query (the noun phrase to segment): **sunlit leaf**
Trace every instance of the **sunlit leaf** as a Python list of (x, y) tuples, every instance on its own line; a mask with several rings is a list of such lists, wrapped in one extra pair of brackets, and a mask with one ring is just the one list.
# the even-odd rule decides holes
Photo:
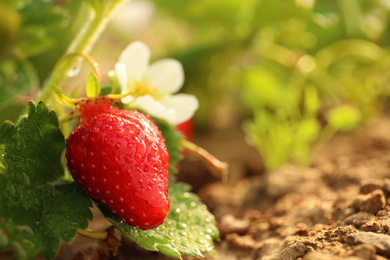
[(87, 97), (91, 98), (95, 98), (99, 96), (100, 90), (100, 84), (94, 72), (91, 72), (87, 80), (86, 87), (86, 91)]
[(169, 197), (171, 204), (169, 213), (164, 223), (155, 229), (149, 230), (141, 230), (131, 226), (126, 223), (119, 217), (103, 206), (100, 206), (106, 217), (126, 236), (140, 246), (152, 251), (158, 251), (168, 256), (176, 258), (180, 258), (182, 253), (187, 255), (199, 257), (202, 256), (202, 252), (209, 253), (214, 253), (213, 240), (219, 237), (219, 232), (215, 225), (215, 218), (207, 209), (205, 205), (199, 201), (197, 195), (189, 192), (189, 185), (182, 183), (172, 183), (169, 188)]
[(85, 193), (74, 183), (66, 183), (61, 181), (64, 175), (61, 156), (65, 147), (64, 137), (58, 127), (58, 120), (56, 114), (48, 109), (44, 103), (40, 102), (37, 106), (31, 102), (28, 107), (28, 115), (21, 118), (16, 125), (6, 122), (0, 129), (0, 219), (5, 221), (0, 227), (0, 232), (4, 241), (0, 249), (14, 248), (19, 259), (31, 259), (32, 256), (40, 251), (44, 257), (50, 259), (54, 257), (60, 244), (60, 239), (70, 242), (76, 234), (78, 228), (85, 229), (88, 225), (88, 220), (92, 220), (92, 215), (89, 209), (92, 205)]
[(7, 104), (14, 100), (17, 96), (22, 94), (26, 95), (30, 89), (34, 87), (38, 88), (38, 81), (36, 73), (34, 69), (30, 63), (26, 61), (19, 60), (10, 60), (4, 61), (0, 63), (0, 106)]
[(361, 121), (361, 114), (359, 110), (357, 108), (350, 105), (341, 105), (330, 110), (327, 115), (328, 120), (328, 124), (334, 128), (336, 130), (345, 131), (349, 131), (357, 127)]

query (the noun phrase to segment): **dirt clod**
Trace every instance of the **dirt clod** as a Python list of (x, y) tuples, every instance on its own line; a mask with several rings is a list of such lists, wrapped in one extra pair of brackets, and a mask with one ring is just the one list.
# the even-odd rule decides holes
[(364, 259), (375, 259), (376, 249), (374, 245), (366, 244), (360, 244), (353, 249), (352, 255), (360, 257)]
[(352, 225), (356, 227), (356, 228), (360, 228), (361, 226), (365, 224), (374, 217), (374, 215), (370, 213), (366, 212), (358, 212), (358, 213), (348, 216), (345, 220), (345, 224), (348, 225)]
[(390, 237), (389, 235), (379, 234), (371, 232), (359, 232), (357, 233), (351, 234), (346, 238), (346, 242), (353, 245), (364, 244), (373, 245), (376, 249), (378, 253), (384, 256), (390, 256)]
[(229, 214), (222, 217), (219, 226), (219, 230), (221, 235), (225, 235), (231, 233), (244, 234), (248, 231), (249, 227), (249, 221), (247, 220), (238, 219), (236, 218), (230, 214)]
[(378, 213), (379, 210), (383, 209), (386, 205), (386, 199), (384, 194), (382, 190), (378, 189), (375, 189), (375, 190), (367, 194), (359, 194), (357, 199), (353, 200), (353, 205), (357, 210), (374, 214), (374, 215)]
[(300, 241), (295, 240), (287, 244), (286, 248), (281, 252), (281, 260), (294, 260), (305, 255), (308, 251), (309, 250), (306, 244)]
[(248, 250), (252, 249), (253, 250), (257, 248), (257, 242), (251, 237), (247, 235), (243, 236), (239, 236), (238, 234), (229, 234), (226, 238), (228, 242), (235, 247), (242, 249)]
[(373, 180), (367, 180), (363, 181), (361, 186), (360, 189), (360, 193), (363, 194), (368, 194), (376, 190), (381, 190), (384, 185), (383, 181), (381, 180), (375, 179)]

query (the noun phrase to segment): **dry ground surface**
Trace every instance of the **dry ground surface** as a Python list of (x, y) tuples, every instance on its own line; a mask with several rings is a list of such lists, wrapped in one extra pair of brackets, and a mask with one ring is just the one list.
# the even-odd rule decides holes
[[(390, 118), (385, 117), (370, 124), (351, 135), (338, 135), (317, 154), (312, 165), (308, 167), (300, 167), (293, 165), (286, 165), (271, 174), (266, 174), (262, 165), (260, 157), (254, 148), (247, 145), (244, 140), (244, 135), (239, 128), (231, 128), (212, 132), (198, 136), (194, 141), (220, 159), (230, 164), (229, 179), (226, 183), (212, 175), (204, 163), (196, 157), (190, 155), (180, 166), (179, 179), (192, 185), (193, 189), (216, 217), (221, 234), (221, 239), (215, 242), (216, 255), (206, 255), (204, 259), (241, 259), (288, 260), (300, 259), (307, 260), (337, 259), (356, 260), (375, 260), (390, 259)], [(130, 242), (123, 240), (116, 257), (106, 257), (97, 243), (79, 236), (71, 245), (63, 244), (57, 258), (62, 260), (73, 259), (170, 259), (160, 254), (144, 250)], [(10, 255), (0, 254), (0, 259), (9, 259)], [(93, 225), (98, 226), (102, 224), (97, 220)], [(183, 259), (195, 259), (184, 255)]]

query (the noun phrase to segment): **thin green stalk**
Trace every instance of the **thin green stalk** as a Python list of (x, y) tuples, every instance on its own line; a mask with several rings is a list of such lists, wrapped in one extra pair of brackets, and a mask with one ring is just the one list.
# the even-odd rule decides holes
[[(108, 19), (110, 15), (114, 10), (123, 0), (113, 0), (108, 3), (100, 8), (97, 8), (94, 10), (91, 9), (90, 16), (88, 20), (79, 34), (74, 40), (68, 49), (64, 56), (73, 53), (88, 53), (91, 49), (96, 40), (100, 35), (106, 26)], [(40, 95), (36, 100), (47, 100), (53, 92), (53, 88), (60, 85), (66, 78), (69, 72), (73, 67), (79, 58), (75, 56), (71, 56), (64, 61), (58, 66), (53, 71), (50, 77), (45, 84)]]
[(360, 24), (363, 20), (359, 4), (359, 1), (339, 0), (338, 1), (338, 3), (340, 7), (340, 9), (344, 17), (343, 17), (345, 22), (346, 30), (349, 37), (357, 37), (361, 35), (362, 35), (361, 27)]

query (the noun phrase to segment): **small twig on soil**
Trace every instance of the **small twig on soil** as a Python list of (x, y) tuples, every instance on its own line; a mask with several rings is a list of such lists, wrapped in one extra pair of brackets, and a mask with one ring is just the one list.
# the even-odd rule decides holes
[(77, 230), (78, 234), (79, 234), (85, 237), (87, 237), (93, 239), (103, 240), (107, 239), (108, 235), (108, 232), (106, 230), (100, 231), (95, 231), (83, 230), (79, 229)]
[(217, 177), (222, 179), (222, 181), (227, 182), (228, 174), (228, 164), (224, 162), (222, 162), (216, 158), (211, 154), (204, 149), (193, 143), (189, 141), (183, 139), (181, 143), (184, 148), (193, 153), (199, 156), (210, 166), (212, 174)]

